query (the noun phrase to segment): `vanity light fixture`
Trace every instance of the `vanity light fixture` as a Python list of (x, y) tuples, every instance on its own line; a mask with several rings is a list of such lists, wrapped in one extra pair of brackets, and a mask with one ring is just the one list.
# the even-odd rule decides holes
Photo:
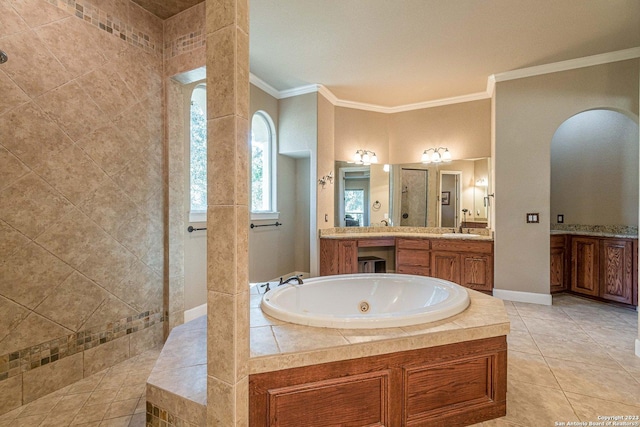
[(483, 178), (478, 179), (476, 182), (476, 186), (480, 186), (484, 187), (488, 186), (488, 184), (487, 179), (483, 177)]
[[(437, 148), (431, 148), (424, 150), (421, 158), (421, 162), (426, 164), (433, 163), (447, 162), (451, 162), (452, 159), (451, 154), (447, 148), (443, 147)], [(441, 150), (444, 150), (444, 152), (440, 153)]]
[(378, 161), (376, 154), (373, 151), (358, 149), (354, 155), (354, 162), (357, 164), (369, 165), (372, 163), (377, 163)]

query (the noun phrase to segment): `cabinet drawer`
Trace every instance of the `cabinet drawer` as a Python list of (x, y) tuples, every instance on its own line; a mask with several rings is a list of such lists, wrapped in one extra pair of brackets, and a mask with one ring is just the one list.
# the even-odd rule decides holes
[(398, 238), (396, 242), (396, 249), (402, 249), (423, 250), (428, 251), (430, 248), (430, 240), (426, 239), (410, 239)]
[(398, 265), (407, 265), (423, 267), (430, 267), (430, 255), (429, 251), (422, 250), (400, 249), (396, 249), (396, 259)]
[(434, 239), (431, 243), (432, 250), (444, 251), (467, 252), (487, 254), (491, 254), (493, 250), (493, 242), (489, 241), (476, 241), (444, 239)]
[(564, 249), (566, 245), (566, 235), (552, 235), (550, 240), (551, 248), (560, 248)]
[(395, 240), (392, 236), (391, 238), (379, 238), (363, 239), (359, 239), (357, 243), (358, 247), (385, 247), (394, 246)]
[(396, 273), (403, 274), (407, 274), (425, 276), (430, 276), (430, 268), (426, 267), (415, 266), (403, 265), (398, 265), (396, 268)]

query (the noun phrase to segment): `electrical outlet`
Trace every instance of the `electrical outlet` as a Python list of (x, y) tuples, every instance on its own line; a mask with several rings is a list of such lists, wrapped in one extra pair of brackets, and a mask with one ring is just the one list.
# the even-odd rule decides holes
[(526, 222), (529, 223), (539, 223), (539, 213), (527, 213), (526, 216), (527, 214)]

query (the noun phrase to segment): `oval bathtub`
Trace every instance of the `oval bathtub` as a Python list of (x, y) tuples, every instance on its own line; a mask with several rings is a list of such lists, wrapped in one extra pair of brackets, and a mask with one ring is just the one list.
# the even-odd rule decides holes
[(348, 274), (346, 275), (326, 276), (304, 280), (304, 285), (288, 284), (272, 289), (263, 295), (261, 307), (266, 314), (283, 321), (310, 326), (359, 329), (396, 327), (412, 325), (440, 320), (457, 314), (465, 310), (469, 304), (469, 299), (466, 289), (454, 283), (436, 278), (399, 274)]

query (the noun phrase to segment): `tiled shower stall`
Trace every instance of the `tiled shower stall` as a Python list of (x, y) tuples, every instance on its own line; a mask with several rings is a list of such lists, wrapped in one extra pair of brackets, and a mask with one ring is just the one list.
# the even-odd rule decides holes
[[(14, 0), (0, 2), (0, 46), (10, 57), (0, 70), (0, 326), (0, 415), (162, 343), (170, 328), (183, 322), (184, 303), (183, 254), (184, 212), (178, 207), (183, 197), (183, 152), (180, 86), (164, 77), (204, 65), (204, 2), (165, 22), (128, 0)], [(173, 101), (167, 108), (167, 97)]]

